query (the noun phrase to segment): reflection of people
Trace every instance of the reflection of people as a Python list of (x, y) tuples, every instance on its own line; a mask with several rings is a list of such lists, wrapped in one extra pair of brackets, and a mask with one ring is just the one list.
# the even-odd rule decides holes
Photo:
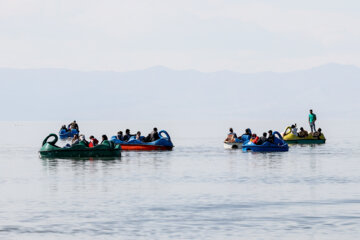
[(315, 123), (317, 119), (316, 114), (314, 114), (312, 109), (310, 110), (309, 119), (309, 124), (311, 129), (311, 133), (315, 132), (316, 130)]
[(302, 126), (300, 129), (300, 132), (298, 134), (299, 137), (307, 137), (308, 136), (308, 132), (305, 130), (304, 129)]

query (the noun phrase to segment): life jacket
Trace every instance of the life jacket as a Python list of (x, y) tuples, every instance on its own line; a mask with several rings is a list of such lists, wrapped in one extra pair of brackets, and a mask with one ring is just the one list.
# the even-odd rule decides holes
[(251, 139), (252, 142), (256, 144), (259, 140), (259, 138), (257, 135), (256, 137)]
[(90, 142), (88, 146), (90, 147), (88, 148), (93, 148), (94, 147), (93, 142)]

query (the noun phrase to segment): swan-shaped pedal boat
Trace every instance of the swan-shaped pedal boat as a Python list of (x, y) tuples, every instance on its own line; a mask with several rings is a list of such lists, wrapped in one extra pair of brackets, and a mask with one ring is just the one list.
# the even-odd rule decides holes
[(65, 129), (61, 129), (59, 132), (59, 136), (61, 140), (62, 139), (73, 138), (75, 134), (76, 135), (79, 134), (79, 131), (75, 129), (71, 129), (70, 131), (66, 131)]
[(123, 141), (119, 140), (116, 136), (114, 136), (110, 140), (116, 144), (121, 146), (122, 150), (133, 151), (142, 151), (163, 150), (171, 150), (174, 146), (169, 135), (165, 130), (162, 130), (158, 133), (160, 138), (158, 140), (151, 142), (145, 142), (135, 139), (135, 137), (131, 137), (128, 141)]
[[(66, 147), (60, 147), (55, 145), (58, 140), (57, 134), (51, 134), (44, 139), (42, 146), (39, 152), (41, 157), (50, 158), (71, 158), (94, 157), (121, 157), (121, 145), (116, 145), (112, 142), (107, 140), (100, 144), (94, 147), (88, 147), (84, 142), (80, 142), (74, 146)], [(48, 138), (54, 137), (54, 140), (48, 142)]]
[(274, 143), (266, 142), (262, 143), (264, 144), (258, 145), (256, 144), (251, 141), (248, 141), (243, 144), (242, 147), (243, 152), (251, 151), (256, 152), (283, 152), (288, 151), (289, 148), (288, 145), (283, 139), (279, 132), (276, 131), (273, 133), (275, 137)]
[(299, 137), (298, 135), (294, 135), (291, 131), (291, 127), (287, 127), (283, 134), (283, 140), (289, 144), (324, 144), (326, 141), (326, 139), (323, 133), (322, 133), (318, 136), (314, 135), (310, 133), (305, 137)]

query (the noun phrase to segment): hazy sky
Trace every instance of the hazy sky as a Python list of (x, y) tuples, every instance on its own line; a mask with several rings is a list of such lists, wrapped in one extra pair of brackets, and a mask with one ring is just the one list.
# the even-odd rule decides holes
[(335, 1), (329, 0), (305, 0), (299, 1), (277, 0), (206, 0), (183, 0), (179, 1), (163, 0), (135, 0), (131, 1), (113, 0), (0, 0), (0, 67), (23, 68), (41, 68), (56, 67), (83, 70), (110, 70), (123, 71), (147, 68), (156, 65), (161, 65), (175, 69), (196, 69), (202, 71), (214, 71), (226, 69), (243, 72), (271, 71), (288, 71), (307, 68), (331, 62), (360, 66), (360, 1), (352, 0)]

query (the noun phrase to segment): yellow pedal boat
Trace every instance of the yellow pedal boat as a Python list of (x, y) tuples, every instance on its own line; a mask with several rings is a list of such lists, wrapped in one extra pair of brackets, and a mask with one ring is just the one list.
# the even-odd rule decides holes
[(283, 139), (289, 144), (324, 144), (326, 141), (326, 139), (323, 133), (322, 132), (320, 136), (313, 136), (312, 133), (309, 133), (308, 136), (304, 137), (300, 137), (295, 135), (291, 132), (291, 127), (287, 127), (283, 134)]

